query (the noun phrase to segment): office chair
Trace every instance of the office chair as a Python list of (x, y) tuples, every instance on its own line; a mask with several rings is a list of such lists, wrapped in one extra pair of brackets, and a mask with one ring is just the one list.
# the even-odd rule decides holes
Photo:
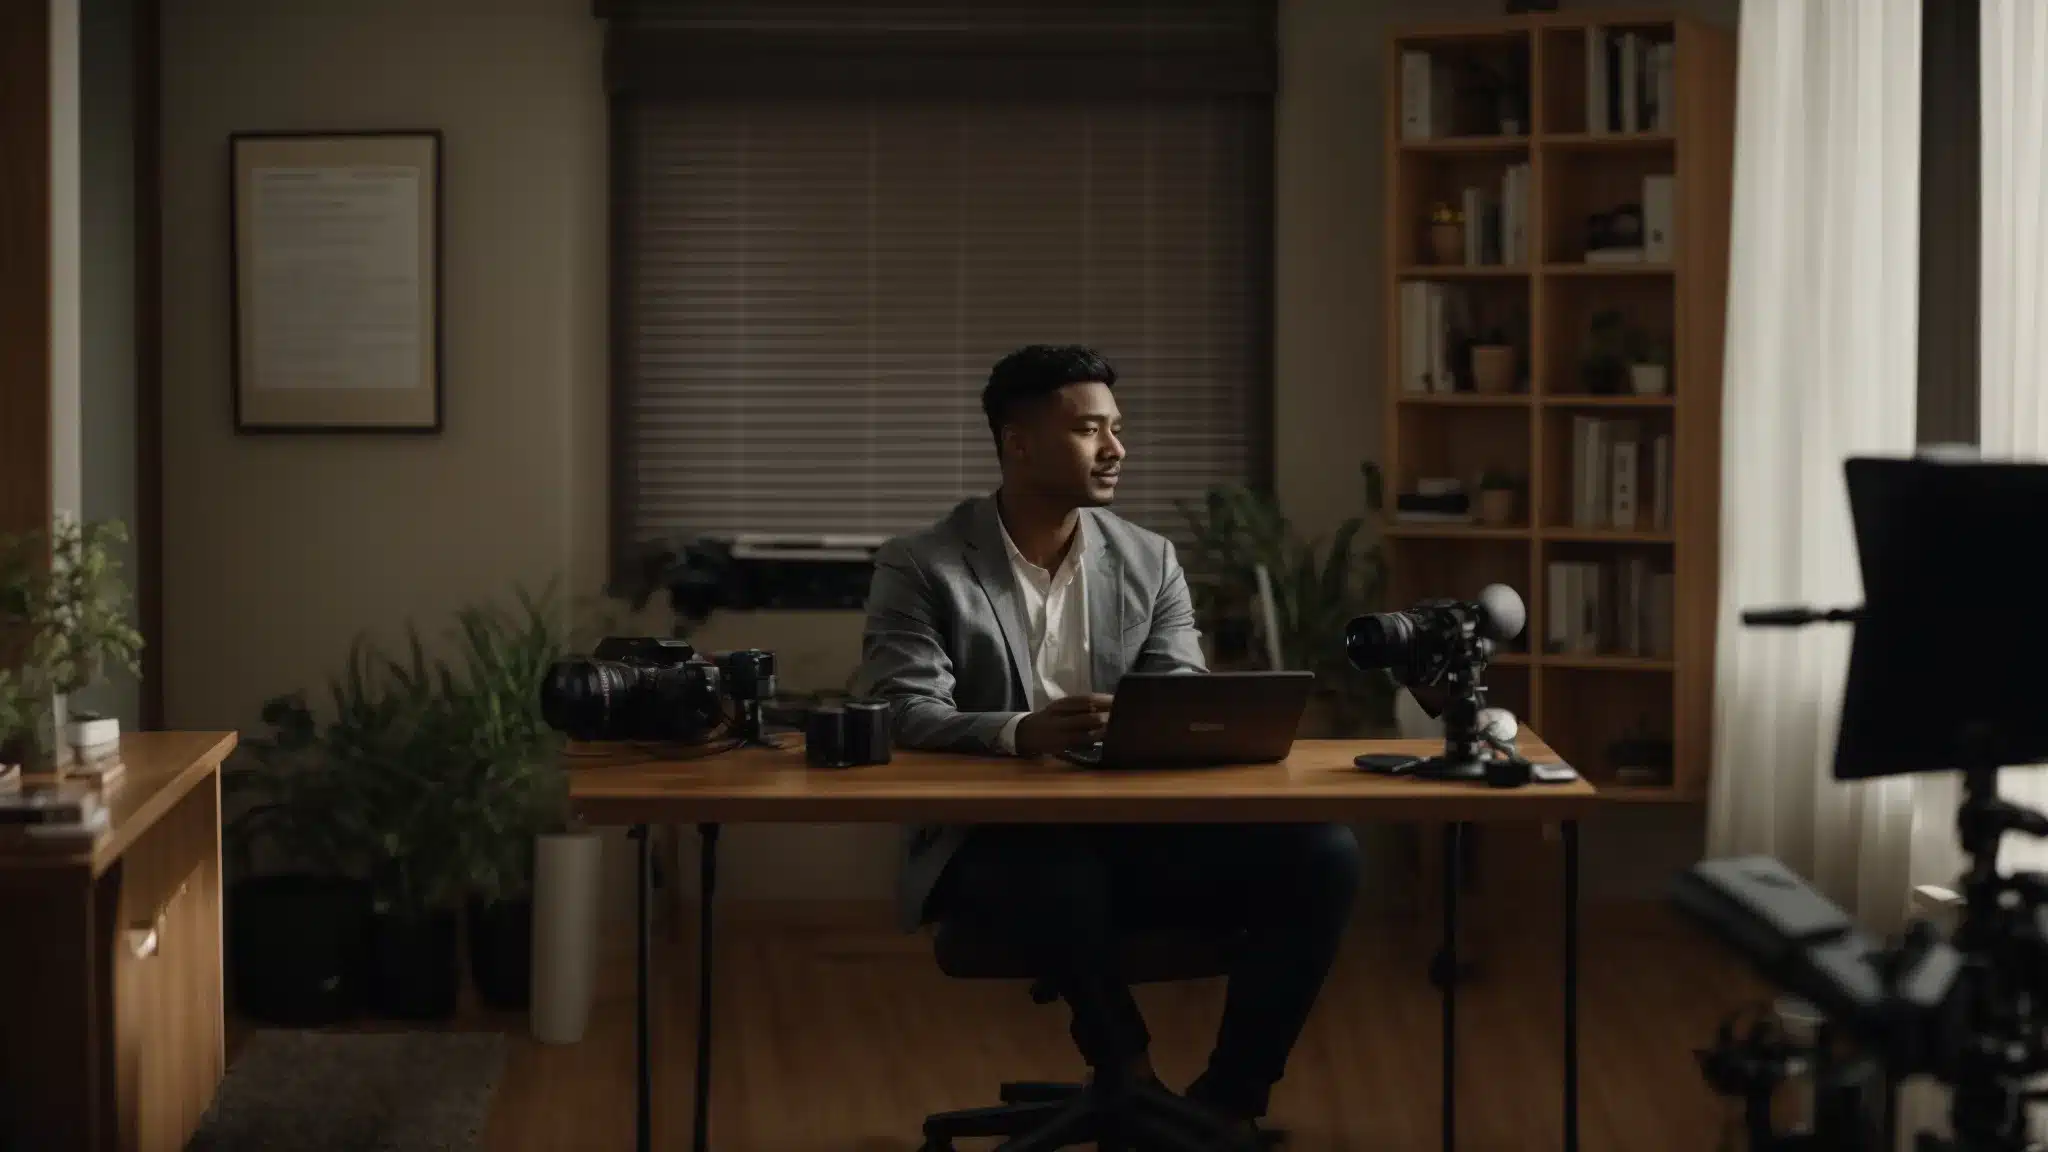
[[(1046, 1152), (1090, 1144), (1105, 1152), (1259, 1152), (1280, 1146), (1285, 1136), (1277, 1131), (1262, 1131), (1251, 1141), (1218, 1130), (1207, 1115), (1158, 1085), (1125, 1083), (1099, 1075), (1089, 1083), (1010, 1082), (1000, 1086), (998, 1105), (937, 1113), (925, 1118), (923, 1152), (953, 1152), (953, 1140), (980, 1137), (1004, 1137), (997, 1152)], [(1026, 949), (996, 927), (941, 920), (933, 944), (941, 971), (955, 979), (1030, 981), (1033, 1001), (1049, 1005), (1060, 998), (1053, 984), (1032, 969)], [(1122, 971), (1131, 983), (1161, 983), (1221, 977), (1228, 974), (1236, 938), (1190, 929), (1137, 933), (1122, 941)]]

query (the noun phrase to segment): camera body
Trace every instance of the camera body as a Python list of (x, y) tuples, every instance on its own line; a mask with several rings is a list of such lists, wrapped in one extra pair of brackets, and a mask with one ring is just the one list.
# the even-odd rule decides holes
[(1406, 610), (1357, 616), (1345, 630), (1346, 657), (1359, 669), (1385, 669), (1398, 683), (1409, 686), (1434, 684), (1455, 666), (1486, 662), (1492, 655), (1493, 641), (1483, 633), (1487, 617), (1479, 603), (1445, 599), (1425, 600)]
[(1357, 766), (1372, 771), (1398, 771), (1427, 778), (1447, 780), (1483, 780), (1501, 788), (1529, 782), (1530, 764), (1517, 756), (1494, 757), (1513, 735), (1494, 736), (1498, 717), (1481, 718), (1487, 711), (1482, 676), (1497, 643), (1520, 635), (1527, 612), (1519, 595), (1503, 584), (1486, 585), (1475, 601), (1436, 599), (1423, 601), (1410, 610), (1356, 616), (1345, 628), (1346, 658), (1359, 670), (1386, 670), (1398, 684), (1443, 688), (1449, 696), (1443, 712), (1446, 751), (1440, 756), (1411, 762), (1397, 756), (1392, 764), (1371, 753), (1357, 758)]
[(556, 661), (542, 685), (541, 703), (544, 720), (552, 727), (574, 739), (590, 741), (637, 741), (693, 743), (706, 739), (723, 723), (723, 678), (719, 666), (702, 658), (686, 641), (648, 637), (607, 637), (598, 644), (589, 658)]

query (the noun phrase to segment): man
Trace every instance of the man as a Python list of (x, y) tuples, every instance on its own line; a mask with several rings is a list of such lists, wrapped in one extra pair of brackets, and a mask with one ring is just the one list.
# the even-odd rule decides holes
[[(891, 541), (877, 554), (857, 690), (889, 701), (894, 738), (901, 747), (986, 754), (1047, 755), (1101, 739), (1118, 679), (1128, 671), (1206, 673), (1186, 578), (1170, 542), (1109, 512), (1126, 458), (1112, 366), (1086, 347), (1031, 346), (996, 364), (981, 398), (1001, 463), (1001, 486), (993, 496), (969, 499), (922, 533)], [(1115, 937), (1130, 928), (1206, 921), (1244, 929), (1248, 948), (1232, 975), (1219, 1036), (1207, 1068), (1187, 1097), (1247, 1129), (1262, 1114), (1333, 961), (1357, 889), (1360, 853), (1352, 832), (1343, 825), (1215, 826), (986, 826), (912, 829), (901, 894), (906, 929), (952, 917), (998, 917), (1044, 950), (1037, 958), (1071, 1007), (1074, 1039), (1096, 1075), (1153, 1077), (1144, 1022), (1116, 967)]]

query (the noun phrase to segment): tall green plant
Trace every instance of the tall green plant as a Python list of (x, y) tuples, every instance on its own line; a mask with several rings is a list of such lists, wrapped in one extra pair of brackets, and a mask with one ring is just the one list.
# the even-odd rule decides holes
[(487, 901), (524, 896), (531, 881), (536, 836), (562, 828), (567, 818), (567, 778), (561, 766), (562, 737), (547, 724), (540, 709), (541, 689), (550, 667), (566, 653), (567, 638), (558, 624), (552, 587), (537, 598), (519, 590), (516, 611), (489, 606), (467, 608), (457, 615), (458, 655), (454, 664), (442, 666), (442, 693), (451, 710), (451, 727), (466, 776), (465, 807), (458, 820), (470, 890)]
[[(1385, 588), (1386, 564), (1378, 546), (1362, 538), (1368, 522), (1362, 517), (1347, 518), (1330, 537), (1309, 538), (1299, 534), (1271, 496), (1237, 485), (1209, 489), (1200, 505), (1181, 504), (1195, 536), (1186, 563), (1196, 578), (1197, 609), (1211, 628), (1226, 613), (1247, 613), (1259, 619), (1257, 570), (1264, 566), (1270, 582), (1277, 622), (1276, 638), (1284, 666), (1316, 672), (1319, 689), (1333, 694), (1345, 725), (1384, 725), (1390, 718), (1392, 687), (1384, 675), (1361, 673), (1348, 664), (1342, 642), (1344, 626), (1353, 615), (1377, 609)], [(1378, 469), (1369, 462), (1362, 467), (1368, 507), (1377, 510), (1380, 496)]]
[(451, 906), (472, 893), (493, 900), (521, 893), (530, 876), (533, 837), (565, 819), (566, 785), (559, 762), (559, 741), (539, 713), (539, 689), (548, 669), (565, 649), (550, 596), (532, 597), (520, 590), (516, 612), (492, 606), (467, 607), (456, 615), (453, 658), (430, 659), (418, 629), (407, 627), (405, 659), (394, 659), (359, 637), (342, 672), (329, 682), (334, 718), (321, 725), (302, 695), (279, 696), (264, 707), (270, 734), (246, 742), (249, 760), (230, 774), (231, 785), (256, 801), (234, 824), (238, 856), (245, 867), (253, 865), (253, 847), (268, 837), (296, 866), (368, 880), (379, 909), (415, 912)]
[(131, 598), (115, 550), (128, 539), (126, 527), (119, 520), (85, 521), (61, 516), (49, 531), (14, 534), (0, 541), (0, 643), (6, 644), (12, 697), (19, 712), (16, 734), (32, 736), (35, 753), (47, 757), (55, 750), (54, 703), (58, 696), (71, 696), (99, 682), (111, 667), (138, 673), (143, 640), (130, 618)]

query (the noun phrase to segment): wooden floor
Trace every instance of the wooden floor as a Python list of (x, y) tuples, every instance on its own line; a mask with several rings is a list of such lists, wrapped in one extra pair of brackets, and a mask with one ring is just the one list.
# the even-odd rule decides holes
[[(927, 1111), (990, 1103), (1001, 1079), (1072, 1078), (1077, 1070), (1061, 1007), (1036, 1007), (1019, 985), (953, 983), (937, 973), (925, 941), (887, 928), (784, 923), (722, 925), (718, 977), (712, 1145), (721, 1152), (913, 1152)], [(1581, 974), (1582, 1146), (1587, 1152), (1709, 1152), (1725, 1110), (1703, 1087), (1692, 1056), (1728, 1010), (1756, 1001), (1764, 990), (1689, 928), (1656, 909), (1587, 913)], [(1272, 1120), (1290, 1129), (1297, 1152), (1438, 1148), (1439, 1001), (1422, 975), (1431, 942), (1424, 927), (1395, 925), (1356, 931), (1276, 1097)], [(1460, 1000), (1460, 1147), (1463, 1152), (1520, 1152), (1561, 1146), (1560, 962), (1555, 932), (1536, 929), (1489, 946), (1489, 969)], [(484, 1144), (496, 1152), (632, 1147), (632, 985), (628, 954), (618, 958), (586, 1039), (576, 1047), (543, 1047), (526, 1037), (523, 1019), (466, 1012), (458, 1027), (500, 1028), (513, 1040)], [(659, 941), (656, 1147), (688, 1150), (693, 1068), (695, 939), (687, 930)], [(1221, 985), (1141, 989), (1162, 1074), (1178, 1088), (1200, 1068), (1220, 1009)]]

